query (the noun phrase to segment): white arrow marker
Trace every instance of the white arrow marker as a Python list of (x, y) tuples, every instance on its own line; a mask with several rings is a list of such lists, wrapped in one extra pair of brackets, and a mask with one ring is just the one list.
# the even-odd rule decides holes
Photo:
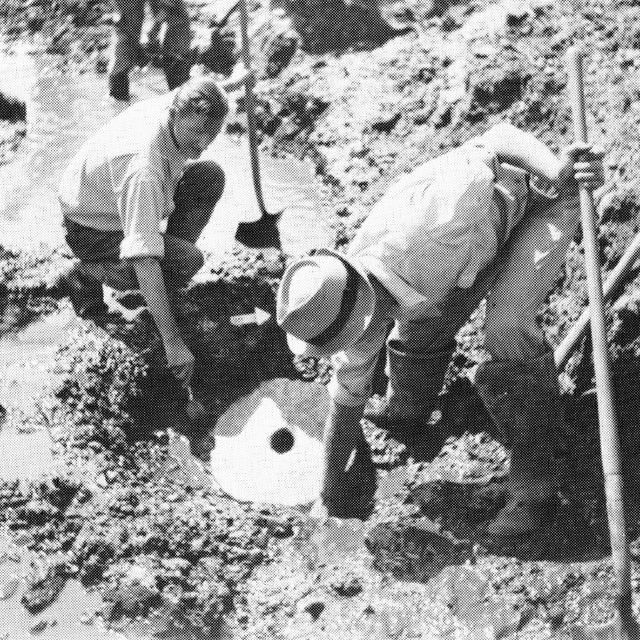
[(230, 316), (230, 323), (235, 326), (241, 326), (254, 323), (261, 326), (271, 318), (271, 314), (259, 308), (255, 307), (254, 312), (247, 314), (242, 314)]

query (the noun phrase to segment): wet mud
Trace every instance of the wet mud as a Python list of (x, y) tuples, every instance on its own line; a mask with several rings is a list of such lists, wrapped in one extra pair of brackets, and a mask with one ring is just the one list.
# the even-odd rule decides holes
[[(488, 538), (486, 525), (504, 503), (509, 451), (491, 437), (492, 427), (468, 377), (482, 357), (482, 308), (462, 330), (438, 409), (412, 441), (400, 443), (364, 423), (380, 479), (374, 512), (366, 522), (315, 519), (308, 509), (237, 501), (222, 492), (207, 469), (216, 434), (209, 429), (195, 431), (187, 416), (185, 392), (165, 373), (161, 344), (147, 312), (130, 322), (113, 312), (86, 322), (75, 318), (56, 284), (56, 275), (71, 258), (54, 232), (43, 247), (26, 248), (3, 239), (0, 254), (0, 350), (3, 372), (0, 454), (16, 466), (0, 478), (0, 603), (15, 621), (8, 637), (63, 637), (67, 602), (86, 612), (75, 636), (291, 638), (576, 638), (586, 628), (610, 634), (614, 593), (599, 456), (596, 403), (588, 340), (577, 350), (562, 375), (567, 424), (555, 443), (555, 460), (561, 479), (558, 507), (538, 536), (506, 543)], [(424, 159), (454, 146), (502, 119), (524, 127), (557, 147), (572, 140), (562, 53), (568, 44), (582, 40), (588, 47), (587, 76), (590, 133), (605, 149), (610, 192), (599, 202), (600, 245), (604, 274), (610, 271), (640, 228), (637, 167), (639, 114), (635, 106), (638, 48), (633, 27), (640, 15), (633, 2), (545, 3), (437, 2), (422, 6), (406, 1), (383, 3), (280, 3), (277, 11), (254, 5), (255, 53), (261, 61), (257, 90), (263, 154), (292, 155), (308, 163), (291, 171), (299, 182), (274, 178), (272, 203), (288, 200), (290, 244), (277, 254), (244, 249), (212, 228), (204, 238), (206, 266), (177, 304), (177, 318), (189, 347), (197, 354), (194, 393), (208, 410), (212, 426), (235, 403), (273, 379), (327, 382), (329, 363), (293, 359), (273, 319), (263, 325), (233, 326), (228, 317), (261, 309), (274, 314), (274, 291), (287, 259), (322, 241), (344, 248), (390, 180)], [(106, 44), (109, 30), (100, 18), (107, 10), (101, 3), (8, 4), (2, 7), (8, 39), (36, 33), (36, 45), (58, 55), (42, 91), (77, 74), (74, 87), (100, 105)], [(640, 547), (638, 420), (639, 286), (634, 271), (609, 308), (611, 355), (623, 444), (635, 594)], [(556, 287), (540, 313), (549, 341), (556, 346), (584, 307), (586, 293), (579, 236)], [(42, 122), (27, 91), (25, 122), (17, 98), (1, 87), (1, 171), (21, 173), (33, 149), (28, 122)], [(214, 9), (192, 4), (196, 33), (194, 57), (227, 60), (227, 72), (238, 53), (237, 16), (216, 31)], [(243, 147), (226, 147), (231, 167), (245, 161), (237, 180), (250, 185)], [(227, 134), (244, 142), (243, 105), (240, 96)], [(47, 450), (33, 472), (12, 448)], [(149, 70), (132, 79), (139, 92), (159, 79)], [(308, 217), (316, 198), (321, 200), (322, 221)], [(188, 437), (189, 449), (175, 443), (178, 432)], [(293, 203), (287, 193), (299, 190), (307, 195)], [(37, 567), (25, 568), (28, 553), (38, 558)], [(239, 204), (250, 219), (253, 202)]]

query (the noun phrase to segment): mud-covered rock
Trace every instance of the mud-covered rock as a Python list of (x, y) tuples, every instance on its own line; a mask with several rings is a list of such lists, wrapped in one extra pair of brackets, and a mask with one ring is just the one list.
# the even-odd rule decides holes
[(403, 33), (407, 29), (396, 29), (383, 19), (375, 2), (346, 3), (341, 0), (332, 0), (328, 3), (315, 0), (296, 1), (292, 0), (279, 0), (279, 4), (292, 19), (293, 26), (302, 38), (302, 46), (305, 51), (316, 54), (326, 53), (330, 51), (343, 51), (349, 48), (369, 49), (379, 46), (399, 33)]
[(398, 578), (420, 581), (426, 581), (435, 575), (445, 566), (452, 564), (460, 564), (471, 557), (471, 549), (468, 544), (462, 543), (451, 537), (438, 532), (436, 527), (426, 521), (408, 519), (404, 521), (379, 523), (369, 532), (365, 541), (367, 547), (374, 557), (374, 564), (380, 571), (388, 571)]
[(67, 576), (66, 565), (62, 562), (56, 562), (48, 566), (44, 571), (44, 575), (39, 571), (35, 571), (28, 576), (26, 583), (26, 589), (21, 599), (22, 603), (29, 612), (33, 614), (39, 613), (52, 603), (58, 596), (65, 584)]

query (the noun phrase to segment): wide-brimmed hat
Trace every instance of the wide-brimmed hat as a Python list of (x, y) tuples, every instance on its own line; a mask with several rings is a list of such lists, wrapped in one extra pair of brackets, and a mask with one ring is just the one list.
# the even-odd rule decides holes
[(311, 256), (297, 260), (286, 269), (279, 287), (277, 299), (277, 322), (287, 333), (288, 344), (292, 352), (297, 355), (317, 357), (329, 355), (343, 350), (354, 344), (362, 335), (370, 322), (375, 304), (375, 292), (362, 267), (352, 258), (328, 249), (321, 249)]

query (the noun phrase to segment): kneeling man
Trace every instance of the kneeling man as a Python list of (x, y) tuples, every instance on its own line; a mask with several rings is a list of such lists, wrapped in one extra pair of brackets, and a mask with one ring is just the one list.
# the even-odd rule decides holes
[[(173, 92), (134, 104), (109, 122), (82, 146), (64, 173), (59, 190), (59, 197), (66, 229), (66, 241), (80, 262), (66, 278), (66, 287), (76, 310), (81, 316), (103, 311), (102, 283), (119, 290), (140, 289), (161, 336), (169, 367), (179, 380), (188, 385), (193, 369), (194, 357), (181, 337), (171, 306), (171, 298), (176, 290), (185, 286), (203, 264), (203, 255), (195, 245), (224, 189), (225, 178), (222, 168), (214, 161), (197, 159), (220, 132), (229, 109), (226, 93), (211, 77), (193, 78)], [(244, 82), (244, 77), (228, 83), (226, 89), (232, 89)], [(242, 230), (256, 223), (242, 223)]]

